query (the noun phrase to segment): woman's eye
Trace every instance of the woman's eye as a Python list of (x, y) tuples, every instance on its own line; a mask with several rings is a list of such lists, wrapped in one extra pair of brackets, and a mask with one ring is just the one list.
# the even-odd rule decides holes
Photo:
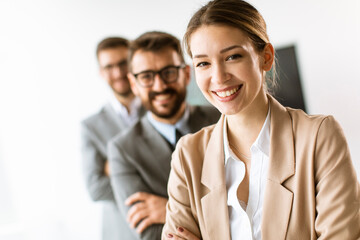
[(201, 62), (197, 64), (196, 63), (196, 67), (203, 67), (207, 65), (209, 65), (209, 63), (207, 62)]
[(225, 60), (233, 60), (243, 57), (239, 54), (235, 54), (230, 56)]

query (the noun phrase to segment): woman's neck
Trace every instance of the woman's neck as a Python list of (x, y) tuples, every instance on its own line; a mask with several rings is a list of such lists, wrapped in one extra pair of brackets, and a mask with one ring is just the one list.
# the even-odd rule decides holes
[(252, 104), (247, 107), (237, 114), (231, 115), (227, 115), (228, 137), (229, 143), (234, 146), (243, 154), (249, 156), (250, 154), (250, 147), (255, 141), (261, 130), (266, 118), (269, 106), (269, 101), (265, 93), (264, 96), (259, 98)]

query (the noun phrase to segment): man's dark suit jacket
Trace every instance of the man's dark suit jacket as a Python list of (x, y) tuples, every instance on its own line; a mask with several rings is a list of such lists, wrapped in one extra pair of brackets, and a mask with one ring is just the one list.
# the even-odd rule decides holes
[[(164, 137), (154, 128), (145, 115), (140, 121), (127, 131), (119, 134), (110, 141), (108, 145), (108, 153), (110, 164), (111, 182), (118, 207), (119, 207), (122, 216), (125, 220), (129, 209), (124, 203), (129, 196), (137, 192), (146, 192), (167, 198), (167, 184), (170, 171), (170, 166), (171, 156), (173, 149)], [(191, 106), (188, 124), (192, 133), (197, 132), (203, 127), (216, 123), (220, 117), (220, 113), (214, 108), (209, 106)], [(157, 240), (161, 238), (163, 224), (156, 224), (149, 227), (140, 235), (133, 228), (131, 235), (123, 235), (122, 239), (131, 240), (140, 239)], [(126, 227), (130, 228), (128, 223)]]

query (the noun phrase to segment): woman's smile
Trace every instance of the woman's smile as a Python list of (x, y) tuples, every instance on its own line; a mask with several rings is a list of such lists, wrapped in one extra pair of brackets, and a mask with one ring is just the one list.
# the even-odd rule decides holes
[(217, 98), (218, 99), (223, 102), (230, 101), (234, 99), (239, 93), (241, 91), (238, 91), (242, 88), (243, 84), (236, 86), (214, 91), (210, 91), (215, 94)]

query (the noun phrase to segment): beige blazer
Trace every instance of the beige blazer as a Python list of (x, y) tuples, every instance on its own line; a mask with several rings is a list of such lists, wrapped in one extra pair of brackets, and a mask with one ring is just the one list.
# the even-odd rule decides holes
[[(283, 107), (273, 98), (269, 96), (271, 108), (270, 147), (269, 167), (266, 185), (261, 227), (263, 240), (300, 239), (328, 239), (345, 240), (360, 239), (360, 214), (359, 210), (360, 186), (351, 159), (348, 147), (342, 129), (332, 116), (309, 116), (302, 111)], [(168, 184), (169, 201), (167, 207), (166, 223), (163, 230), (163, 240), (169, 232), (176, 233), (176, 227), (181, 226), (186, 228), (203, 239), (224, 240), (231, 239), (230, 235), (225, 178), (223, 140), (222, 131), (223, 115), (217, 124), (203, 129), (195, 134), (182, 138), (173, 154), (172, 167)]]

